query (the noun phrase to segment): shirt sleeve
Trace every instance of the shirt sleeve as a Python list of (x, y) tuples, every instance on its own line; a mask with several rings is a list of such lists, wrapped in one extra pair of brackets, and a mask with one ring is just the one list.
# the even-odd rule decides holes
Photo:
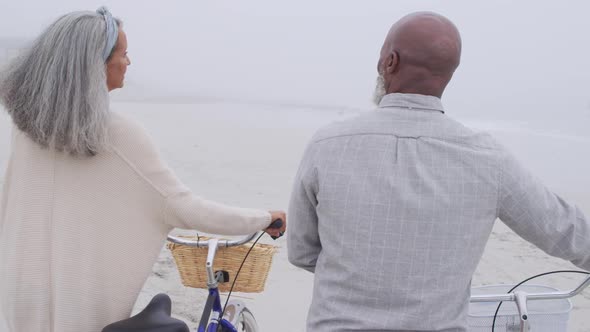
[(192, 193), (192, 191), (180, 182), (173, 172), (162, 159), (151, 139), (143, 127), (130, 120), (117, 115), (114, 119), (117, 123), (113, 137), (115, 141), (113, 145), (116, 153), (122, 158), (155, 190), (163, 197), (163, 222), (173, 227), (188, 229), (195, 229), (202, 232), (225, 235), (243, 235), (250, 234), (268, 227), (271, 221), (271, 217), (269, 212), (262, 210), (235, 207), (204, 199)]
[(185, 228), (193, 228), (208, 233), (228, 235), (244, 235), (253, 233), (264, 229), (268, 227), (271, 221), (271, 216), (269, 212), (261, 210), (234, 207), (201, 198), (193, 194), (189, 191), (184, 191), (170, 196), (166, 198), (165, 222), (174, 227)]
[(316, 212), (318, 187), (319, 187), (317, 169), (314, 165), (315, 154), (319, 151), (311, 144), (306, 150), (295, 178), (289, 206), (289, 231), (287, 232), (288, 256), (289, 261), (294, 265), (314, 273), (317, 260), (322, 248), (320, 238), (318, 231), (318, 217)]
[(586, 270), (590, 270), (590, 229), (587, 219), (580, 210), (549, 190), (536, 178), (523, 168), (515, 158), (505, 151), (501, 163), (502, 170), (500, 177), (498, 216), (503, 222), (524, 239), (532, 243), (550, 255), (571, 261), (575, 265)]

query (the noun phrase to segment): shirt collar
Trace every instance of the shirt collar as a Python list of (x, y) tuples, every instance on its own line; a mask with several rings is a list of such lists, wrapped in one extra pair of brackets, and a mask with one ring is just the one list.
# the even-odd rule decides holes
[(383, 97), (379, 105), (379, 109), (388, 108), (398, 108), (431, 112), (439, 112), (444, 113), (444, 109), (440, 98), (434, 96), (415, 94), (391, 93), (393, 94), (388, 94)]

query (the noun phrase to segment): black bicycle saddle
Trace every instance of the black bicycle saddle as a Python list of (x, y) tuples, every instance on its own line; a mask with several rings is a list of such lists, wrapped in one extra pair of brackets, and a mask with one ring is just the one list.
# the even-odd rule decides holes
[(157, 294), (141, 312), (127, 319), (113, 323), (103, 328), (102, 332), (190, 332), (188, 326), (182, 321), (171, 317), (171, 300), (167, 294)]

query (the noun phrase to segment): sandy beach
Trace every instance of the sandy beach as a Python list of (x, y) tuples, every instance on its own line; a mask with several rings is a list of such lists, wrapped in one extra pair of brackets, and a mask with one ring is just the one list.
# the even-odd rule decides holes
[[(339, 111), (335, 109), (316, 109), (292, 106), (280, 106), (215, 102), (188, 104), (115, 102), (112, 110), (133, 116), (148, 129), (169, 165), (194, 192), (210, 199), (239, 206), (269, 209), (287, 209), (292, 179), (296, 171), (301, 153), (314, 131), (325, 124), (355, 115), (355, 111)], [(590, 195), (587, 191), (590, 181), (584, 171), (590, 168), (590, 158), (580, 158), (578, 151), (588, 151), (590, 139), (583, 137), (571, 137), (543, 131), (513, 129), (507, 130), (465, 118), (465, 123), (488, 130), (518, 156), (521, 161), (558, 193), (579, 205), (582, 210), (590, 215)], [(286, 242), (284, 238), (273, 242), (268, 236), (264, 241), (279, 247), (272, 266), (265, 292), (260, 294), (237, 294), (254, 312), (262, 331), (300, 332), (305, 330), (305, 322), (313, 284), (313, 275), (290, 265), (287, 260)], [(577, 269), (570, 263), (550, 257), (521, 239), (498, 221), (473, 279), (473, 285), (512, 284), (535, 274), (560, 269)], [(142, 309), (153, 295), (164, 292), (172, 296), (174, 314), (195, 326), (200, 316), (207, 290), (185, 288), (181, 284), (176, 267), (168, 250), (164, 248), (136, 304), (135, 311)], [(590, 290), (573, 299), (569, 331), (576, 332), (590, 331), (588, 320), (590, 313)], [(581, 280), (581, 275), (557, 275), (534, 282), (566, 290)], [(0, 124), (4, 136), (0, 141), (0, 161), (3, 169), (7, 159), (10, 127), (6, 117), (2, 116)], [(188, 231), (176, 230), (179, 235)]]

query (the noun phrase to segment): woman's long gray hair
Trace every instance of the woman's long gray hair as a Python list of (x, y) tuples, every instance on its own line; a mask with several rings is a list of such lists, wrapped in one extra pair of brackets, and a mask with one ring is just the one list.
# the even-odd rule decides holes
[[(76, 156), (93, 155), (106, 148), (109, 116), (109, 99), (106, 81), (106, 66), (103, 54), (107, 42), (105, 21), (102, 15), (92, 12), (74, 12), (61, 17), (44, 31), (33, 43), (32, 47), (11, 62), (0, 74), (0, 100), (7, 110), (16, 126), (34, 141), (44, 147), (59, 150)], [(122, 23), (117, 19), (117, 25)]]

